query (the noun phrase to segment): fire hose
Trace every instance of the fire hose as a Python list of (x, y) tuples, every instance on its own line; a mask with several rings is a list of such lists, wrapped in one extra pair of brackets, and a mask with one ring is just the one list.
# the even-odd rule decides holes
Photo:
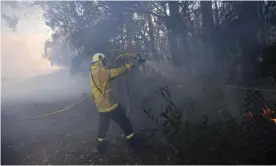
[[(54, 115), (59, 113), (64, 112), (81, 104), (85, 101), (90, 98), (93, 98), (93, 95), (91, 94), (89, 95), (83, 99), (76, 103), (72, 105), (58, 110), (50, 113), (39, 116), (28, 118), (22, 120), (29, 120), (38, 119)], [(136, 59), (140, 60), (141, 58), (140, 54), (136, 54), (138, 55), (136, 57), (131, 54), (120, 54), (116, 59), (116, 60), (124, 56), (131, 56), (135, 58)]]

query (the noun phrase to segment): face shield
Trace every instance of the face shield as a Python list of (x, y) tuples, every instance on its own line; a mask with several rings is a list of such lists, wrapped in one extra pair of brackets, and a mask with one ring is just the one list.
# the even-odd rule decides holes
[(110, 65), (108, 65), (108, 62), (107, 58), (104, 58), (101, 60), (104, 67), (106, 68)]
[(108, 63), (108, 59), (105, 57), (102, 58), (101, 56), (100, 58), (96, 60), (92, 60), (90, 63), (90, 66), (100, 61), (101, 61), (104, 67), (107, 68), (109, 66)]

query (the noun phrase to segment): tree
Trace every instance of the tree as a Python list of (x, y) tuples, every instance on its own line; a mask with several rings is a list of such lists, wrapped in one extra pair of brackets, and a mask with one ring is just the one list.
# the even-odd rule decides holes
[[(262, 3), (258, 2), (206, 2), (181, 1), (169, 2), (106, 2), (102, 1), (94, 2), (44, 2), (42, 6), (44, 10), (46, 23), (54, 32), (51, 41), (55, 43), (62, 42), (68, 43), (77, 50), (79, 56), (90, 56), (94, 53), (100, 51), (105, 51), (106, 54), (112, 56), (121, 52), (146, 52), (156, 60), (171, 63), (176, 67), (184, 66), (187, 72), (194, 70), (196, 65), (200, 67), (202, 71), (211, 73), (215, 71), (220, 71), (227, 66), (232, 66), (232, 70), (236, 70), (238, 64), (242, 65), (244, 69), (244, 78), (250, 75), (245, 73), (251, 73), (251, 78), (256, 77), (259, 63), (256, 59), (260, 57), (263, 47), (260, 43), (273, 43), (271, 42), (266, 42), (272, 34), (270, 31), (275, 24), (275, 10), (273, 10), (275, 3), (271, 2)], [(255, 71), (250, 71), (254, 65)], [(261, 32), (262, 38), (258, 37)]]
[[(214, 60), (215, 60), (214, 51), (216, 41), (214, 40), (215, 36), (214, 29), (214, 22), (213, 17), (212, 2), (210, 1), (201, 1), (200, 3), (201, 7), (202, 19), (203, 37), (203, 41), (205, 48), (204, 46), (205, 52), (204, 59), (206, 67), (204, 68), (206, 72), (207, 71), (214, 71), (214, 67), (216, 66)], [(212, 70), (207, 70), (210, 69)]]

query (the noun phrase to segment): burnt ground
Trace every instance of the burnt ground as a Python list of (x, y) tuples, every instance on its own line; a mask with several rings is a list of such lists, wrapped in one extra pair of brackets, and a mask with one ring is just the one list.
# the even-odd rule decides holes
[[(95, 151), (98, 117), (91, 100), (89, 100), (67, 111), (43, 118), (30, 120), (23, 120), (23, 119), (37, 116), (52, 112), (60, 108), (70, 105), (80, 98), (74, 100), (51, 102), (26, 102), (8, 103), (2, 102), (1, 113), (2, 111), (1, 122), (2, 131), (1, 136), (1, 164), (69, 164), (149, 164), (172, 163), (171, 151), (163, 149), (163, 154), (157, 149), (147, 148), (138, 152), (133, 152), (128, 149), (119, 128), (111, 122), (108, 138), (110, 143), (109, 150), (106, 154), (98, 154)], [(139, 130), (136, 126), (144, 123), (139, 120), (133, 120), (134, 129)]]
[[(2, 129), (1, 138), (1, 164), (87, 164), (276, 164), (275, 157), (276, 151), (275, 140), (276, 127), (272, 125), (262, 125), (259, 127), (251, 123), (238, 128), (232, 127), (223, 128), (221, 124), (216, 124), (208, 130), (202, 130), (194, 132), (190, 132), (182, 141), (185, 145), (180, 155), (173, 153), (172, 149), (164, 146), (148, 146), (136, 152), (131, 151), (130, 152), (119, 129), (112, 121), (108, 137), (110, 144), (108, 153), (103, 154), (99, 154), (95, 151), (98, 117), (91, 99), (67, 111), (39, 119), (29, 120), (22, 120), (24, 119), (49, 113), (69, 105), (80, 99), (80, 98), (65, 101), (47, 102), (26, 102), (8, 103), (2, 102), (1, 113), (1, 125)], [(136, 131), (149, 127), (149, 121), (141, 111), (131, 118), (133, 125)]]

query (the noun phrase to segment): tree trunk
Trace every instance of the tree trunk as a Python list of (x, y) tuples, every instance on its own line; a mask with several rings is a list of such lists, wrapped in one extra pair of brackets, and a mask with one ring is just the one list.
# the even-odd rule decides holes
[(181, 66), (181, 62), (178, 42), (179, 30), (180, 17), (179, 10), (179, 6), (178, 2), (169, 1), (169, 9), (170, 15), (168, 19), (168, 22), (167, 27), (169, 32), (168, 35), (170, 47), (171, 56), (172, 58), (172, 62), (175, 67), (179, 67)]
[(258, 8), (258, 3), (257, 1), (255, 2), (242, 2), (241, 7), (239, 11), (239, 28), (240, 34), (239, 43), (241, 47), (243, 56), (242, 57), (243, 69), (243, 73), (244, 83), (246, 84), (250, 84), (256, 81), (256, 78), (258, 70), (258, 64), (257, 60), (260, 55), (261, 51), (261, 49), (257, 39), (257, 31), (258, 33), (260, 27), (259, 23), (258, 12), (257, 14)]
[(212, 2), (210, 1), (201, 1), (200, 3), (201, 7), (202, 17), (203, 38), (204, 45), (205, 49), (204, 66), (204, 67), (203, 71), (208, 72), (212, 72), (216, 69), (214, 67), (216, 66), (214, 62), (214, 43), (215, 41), (213, 40), (214, 36), (214, 24), (212, 6)]
[(258, 1), (258, 7), (259, 23), (260, 21), (259, 25), (261, 36), (261, 45), (262, 47), (266, 47), (267, 45), (267, 38), (266, 40), (267, 32), (266, 34), (267, 30), (267, 26), (264, 12), (265, 3), (261, 1)]
[[(187, 24), (187, 20), (190, 18), (185, 19), (183, 18), (180, 23), (181, 33), (181, 38), (180, 43), (181, 41), (180, 47), (181, 53), (184, 55), (180, 55), (183, 57), (183, 62), (185, 70), (188, 72), (192, 71), (192, 52), (190, 48), (190, 45), (187, 40), (187, 36), (188, 32), (186, 28)], [(184, 4), (183, 15), (189, 17), (188, 10), (188, 1), (185, 1)]]
[[(242, 53), (242, 64), (243, 72), (242, 70), (243, 84), (244, 86), (249, 87), (256, 86), (258, 82), (259, 74), (260, 71), (259, 66), (258, 58), (261, 54), (261, 48), (258, 42), (257, 33), (260, 29), (260, 23), (258, 15), (258, 2), (252, 2), (241, 2), (240, 7), (238, 13), (239, 18), (238, 23), (239, 33), (240, 31), (239, 38), (239, 43), (241, 47)], [(260, 102), (256, 102), (255, 98), (257, 95), (260, 100), (261, 98), (261, 94), (250, 91), (246, 91), (245, 96), (245, 111), (251, 111), (261, 113), (263, 105), (260, 105)]]
[(125, 50), (125, 46), (124, 33), (124, 26), (125, 25), (121, 24), (121, 43), (122, 41), (121, 46), (121, 50), (119, 51), (124, 52)]
[(147, 14), (147, 20), (149, 25), (149, 29), (150, 43), (152, 55), (155, 60), (157, 60), (156, 50), (155, 47), (155, 43), (154, 32), (152, 18), (150, 14)]
[(162, 55), (158, 55), (162, 53), (161, 52), (160, 49), (161, 51), (160, 46), (161, 42), (159, 41), (161, 40), (160, 35), (159, 28), (156, 28), (155, 35), (156, 33), (155, 37), (156, 35), (156, 48), (155, 46), (156, 50), (156, 54), (158, 54), (157, 58), (156, 60), (159, 61), (160, 60), (160, 56)]
[[(187, 21), (189, 25), (191, 28), (192, 29), (194, 29), (194, 25), (192, 19), (191, 20), (191, 15), (187, 13), (191, 12), (189, 10), (189, 1), (185, 1), (183, 2), (184, 6), (184, 10), (183, 8), (184, 12), (183, 10), (184, 14), (184, 16), (186, 16)], [(191, 32), (194, 37), (194, 34), (192, 30)]]
[(215, 8), (214, 14), (215, 18), (215, 26), (218, 27), (220, 23), (219, 18), (219, 13), (218, 4), (217, 3), (219, 2), (215, 1), (214, 0)]

